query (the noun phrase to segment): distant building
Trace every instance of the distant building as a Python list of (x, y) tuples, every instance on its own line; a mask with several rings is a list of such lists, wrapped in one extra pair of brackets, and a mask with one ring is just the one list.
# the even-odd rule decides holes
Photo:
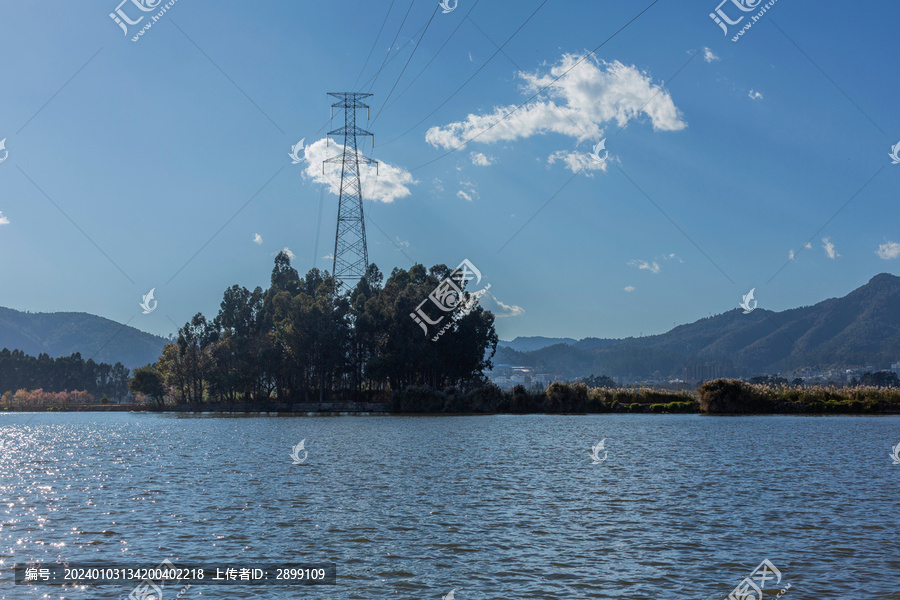
[(891, 365), (891, 371), (900, 377), (900, 362)]
[(564, 382), (568, 380), (556, 374), (548, 373), (537, 373), (530, 367), (519, 366), (504, 364), (499, 365), (495, 365), (494, 369), (486, 373), (489, 380), (502, 389), (508, 389), (517, 385), (521, 385), (527, 388), (533, 388), (537, 387), (543, 389), (547, 387), (552, 383), (557, 381)]
[(532, 377), (532, 386), (536, 385), (545, 388), (558, 379), (552, 375), (548, 374), (533, 374)]
[(532, 377), (531, 370), (527, 367), (504, 365), (500, 365), (488, 374), (488, 379), (501, 388), (510, 388), (519, 385), (529, 387), (532, 382)]

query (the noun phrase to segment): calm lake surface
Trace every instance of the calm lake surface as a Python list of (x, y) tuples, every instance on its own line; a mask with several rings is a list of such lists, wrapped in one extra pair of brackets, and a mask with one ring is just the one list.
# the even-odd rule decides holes
[[(900, 417), (703, 417), (692, 415), (499, 416), (457, 417), (345, 417), (197, 416), (113, 413), (0, 415), (0, 437), (5, 443), (0, 464), (0, 556), (4, 568), (0, 598), (127, 598), (135, 583), (81, 588), (13, 586), (9, 567), (16, 562), (95, 562), (152, 567), (163, 561), (249, 566), (263, 562), (336, 562), (338, 585), (315, 587), (192, 586), (181, 598), (439, 599), (455, 588), (455, 600), (528, 598), (723, 599), (765, 559), (781, 571), (786, 600), (830, 598), (849, 600), (900, 598), (900, 465), (891, 465), (890, 447), (900, 442)], [(593, 465), (588, 450), (605, 437), (607, 461)], [(304, 439), (308, 458), (300, 465), (291, 464), (290, 448)], [(163, 600), (173, 599), (180, 588), (167, 584)], [(776, 586), (770, 584), (765, 598), (775, 598)]]

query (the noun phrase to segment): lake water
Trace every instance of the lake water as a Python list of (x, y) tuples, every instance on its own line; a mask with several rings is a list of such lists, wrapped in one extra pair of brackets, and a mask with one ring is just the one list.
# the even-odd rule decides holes
[[(16, 562), (95, 562), (153, 567), (167, 557), (174, 562), (252, 566), (257, 563), (336, 562), (337, 586), (310, 587), (193, 586), (181, 598), (439, 599), (455, 588), (455, 600), (528, 598), (723, 599), (766, 558), (782, 573), (779, 586), (768, 585), (767, 599), (789, 583), (784, 599), (900, 599), (900, 465), (892, 465), (891, 446), (900, 442), (898, 417), (703, 417), (692, 415), (495, 416), (459, 417), (365, 417), (188, 416), (114, 413), (0, 415), (0, 436), (5, 443), (0, 464), (0, 557), (4, 565), (1, 598), (126, 598), (135, 584), (73, 588), (13, 586), (8, 569)], [(589, 448), (605, 437), (607, 461), (592, 465)], [(290, 448), (305, 438), (304, 464), (292, 464)], [(163, 600), (173, 599), (179, 588), (167, 586)]]

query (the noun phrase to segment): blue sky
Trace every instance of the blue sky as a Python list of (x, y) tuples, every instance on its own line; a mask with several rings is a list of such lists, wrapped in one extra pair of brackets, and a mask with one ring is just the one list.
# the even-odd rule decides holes
[[(51, 1), (0, 5), (0, 34), (6, 54), (0, 65), (0, 136), (9, 154), (0, 165), (0, 305), (33, 312), (85, 311), (166, 336), (199, 311), (211, 317), (228, 285), (267, 286), (275, 253), (289, 247), (298, 271), (330, 267), (338, 199), (321, 173), (321, 158), (337, 153), (334, 142), (325, 150), (323, 132), (342, 125), (342, 114), (329, 125), (330, 91), (372, 91), (370, 122), (360, 110), (358, 124), (376, 133), (361, 149), (380, 163), (378, 178), (366, 177), (369, 256), (384, 272), (416, 263), (456, 265), (467, 257), (492, 285), (484, 304), (496, 311), (499, 336), (629, 337), (663, 332), (678, 324), (734, 309), (751, 287), (761, 308), (782, 310), (845, 294), (881, 272), (898, 273), (900, 250), (896, 188), (900, 170), (888, 156), (899, 137), (896, 31), (900, 7), (884, 0), (868, 4), (864, 17), (845, 2), (776, 3), (735, 43), (710, 19), (717, 1), (599, 2), (532, 1), (511, 3), (461, 0), (452, 12), (435, 11), (436, 1), (388, 1), (216, 3), (177, 0), (135, 43), (130, 38), (162, 7), (143, 13), (129, 0), (120, 9), (132, 19), (147, 15), (125, 35), (111, 18), (118, 0)], [(159, 308), (145, 316), (138, 304), (152, 287)], [(720, 7), (732, 20), (753, 15), (728, 2)], [(288, 154), (304, 138), (304, 162), (293, 166)], [(589, 154), (605, 138), (606, 161), (593, 161)]]

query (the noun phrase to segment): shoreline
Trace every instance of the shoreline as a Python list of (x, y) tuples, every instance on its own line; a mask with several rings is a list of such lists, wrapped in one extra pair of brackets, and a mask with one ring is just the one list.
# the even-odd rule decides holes
[(533, 412), (415, 412), (374, 411), (304, 410), (291, 411), (243, 410), (194, 410), (169, 407), (161, 410), (154, 407), (139, 408), (135, 407), (110, 408), (52, 407), (42, 410), (36, 407), (17, 409), (0, 409), (0, 414), (16, 414), (93, 413), (122, 413), (172, 415), (182, 415), (195, 417), (248, 416), (287, 417), (330, 417), (353, 416), (392, 417), (431, 417), (444, 416), (449, 417), (472, 416), (532, 416), (536, 415), (559, 416), (626, 415), (632, 414), (653, 415), (695, 415), (705, 417), (780, 416), (900, 416), (900, 407), (888, 410), (858, 411), (843, 410), (827, 411), (763, 411), (719, 412), (713, 413), (696, 410), (687, 411), (643, 410), (556, 412), (537, 411)]
[(900, 414), (900, 388), (874, 386), (845, 388), (769, 386), (730, 379), (718, 379), (703, 383), (695, 390), (671, 390), (648, 388), (589, 388), (583, 383), (553, 383), (545, 389), (525, 389), (522, 385), (506, 391), (494, 386), (482, 386), (465, 389), (450, 387), (439, 389), (423, 386), (410, 386), (398, 391), (362, 392), (353, 401), (336, 394), (331, 401), (311, 402), (292, 402), (271, 398), (243, 401), (215, 401), (176, 403), (173, 398), (124, 403), (66, 402), (51, 404), (44, 398), (39, 403), (9, 402), (0, 409), (0, 413), (19, 412), (143, 412), (201, 415), (232, 415), (249, 414), (273, 416), (412, 415), (589, 414), (701, 414), (705, 415), (834, 414)]

